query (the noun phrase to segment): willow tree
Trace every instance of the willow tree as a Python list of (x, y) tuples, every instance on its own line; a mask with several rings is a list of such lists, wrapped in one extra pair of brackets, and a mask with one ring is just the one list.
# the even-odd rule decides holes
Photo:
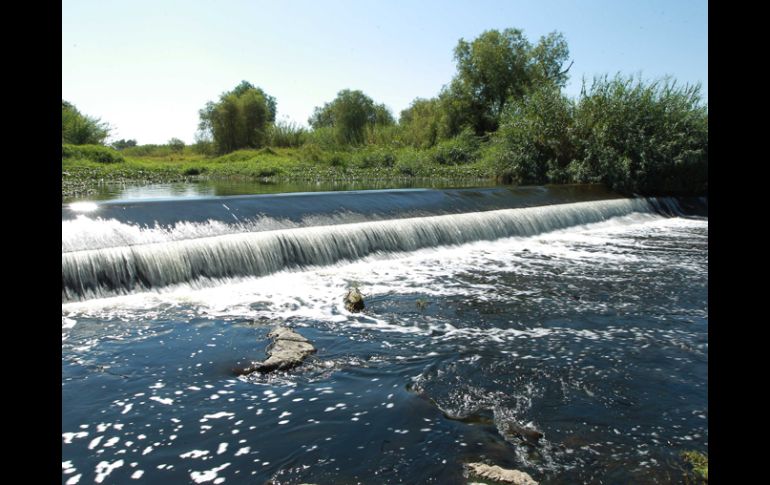
[(366, 129), (382, 126), (389, 126), (395, 124), (393, 116), (384, 104), (378, 104), (360, 90), (352, 90), (346, 89), (339, 92), (334, 100), (325, 104), (321, 107), (316, 107), (313, 114), (308, 121), (313, 129), (328, 127), (333, 128), (338, 143), (356, 145), (363, 143), (366, 133)]
[(243, 81), (231, 91), (222, 94), (218, 102), (208, 102), (204, 108), (200, 110), (200, 121), (199, 128), (202, 133), (209, 135), (213, 141), (216, 151), (221, 154), (244, 148), (258, 148), (264, 145), (267, 138), (268, 126), (275, 121), (276, 109), (276, 102), (274, 97), (268, 95), (261, 89), (247, 82)]

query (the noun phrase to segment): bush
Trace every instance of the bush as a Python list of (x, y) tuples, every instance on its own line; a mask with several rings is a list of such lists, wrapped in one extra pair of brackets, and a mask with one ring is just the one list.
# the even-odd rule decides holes
[(371, 146), (356, 151), (353, 155), (353, 162), (356, 167), (364, 168), (393, 167), (396, 161), (396, 156), (390, 149), (379, 147), (371, 147)]
[(647, 83), (631, 78), (617, 76), (613, 79), (603, 78), (595, 79), (591, 88), (579, 101), (575, 114), (574, 141), (580, 152), (579, 161), (569, 171), (579, 182), (597, 180), (622, 193), (657, 194), (702, 194), (707, 191), (708, 173), (708, 109), (701, 101), (699, 85), (681, 87), (669, 79)]
[(187, 176), (194, 176), (199, 175), (205, 171), (205, 168), (191, 167), (184, 170), (183, 174)]
[(575, 149), (570, 135), (573, 122), (573, 104), (554, 87), (546, 86), (527, 95), (520, 100), (512, 101), (508, 104), (501, 118), (501, 127), (492, 135), (490, 147), (484, 154), (484, 162), (500, 179), (521, 184), (567, 183), (570, 177), (568, 166), (575, 156)]
[(466, 129), (455, 137), (438, 143), (433, 149), (433, 160), (437, 163), (443, 165), (459, 165), (471, 163), (476, 161), (481, 143), (481, 138), (474, 135), (472, 131)]
[(135, 157), (151, 157), (158, 158), (167, 157), (175, 153), (174, 149), (169, 145), (146, 144), (132, 147), (127, 147), (122, 151), (126, 156)]
[(293, 122), (284, 121), (280, 121), (272, 125), (268, 129), (268, 145), (275, 147), (298, 147), (304, 144), (308, 138), (308, 130)]
[(123, 155), (113, 149), (99, 145), (78, 145), (62, 144), (62, 159), (87, 160), (99, 163), (121, 163), (125, 161)]

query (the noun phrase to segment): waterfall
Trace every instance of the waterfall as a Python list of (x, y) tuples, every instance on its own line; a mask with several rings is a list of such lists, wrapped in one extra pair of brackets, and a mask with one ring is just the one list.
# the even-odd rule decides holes
[[(676, 202), (636, 198), (603, 200), (476, 212), (303, 227), (299, 226), (253, 231), (248, 224), (231, 226), (195, 223), (164, 230), (140, 228), (112, 220), (88, 220), (94, 231), (70, 234), (62, 253), (62, 301), (96, 298), (151, 289), (203, 279), (268, 275), (281, 270), (331, 264), (345, 260), (353, 260), (377, 253), (391, 253), (517, 236), (529, 236), (578, 225), (598, 222), (636, 212), (653, 213), (677, 211)], [(100, 228), (111, 237), (94, 237)], [(62, 222), (68, 225), (79, 224), (76, 219)]]

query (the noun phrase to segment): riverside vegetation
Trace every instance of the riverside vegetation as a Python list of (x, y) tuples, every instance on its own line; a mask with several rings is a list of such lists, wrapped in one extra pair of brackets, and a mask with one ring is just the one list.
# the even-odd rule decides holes
[(699, 85), (680, 85), (671, 78), (648, 81), (630, 75), (598, 76), (589, 82), (584, 79), (580, 96), (573, 99), (562, 93), (571, 65), (566, 41), (560, 33), (547, 34), (532, 45), (520, 29), (488, 30), (472, 41), (459, 40), (453, 54), (458, 67), (454, 78), (432, 99), (416, 99), (396, 119), (385, 105), (379, 104), (360, 90), (342, 89), (335, 99), (315, 109), (307, 129), (286, 120), (276, 120), (277, 100), (246, 80), (202, 108), (196, 142), (189, 146), (175, 137), (164, 145), (138, 145), (136, 140), (117, 140), (107, 147), (110, 126), (98, 119), (80, 113), (72, 104), (62, 100), (62, 196), (87, 193), (100, 183), (151, 183), (206, 179), (306, 180), (311, 181), (390, 180), (407, 178), (444, 179), (479, 179), (516, 184), (601, 183), (621, 193), (651, 195), (706, 195), (708, 187), (708, 106), (702, 99)]

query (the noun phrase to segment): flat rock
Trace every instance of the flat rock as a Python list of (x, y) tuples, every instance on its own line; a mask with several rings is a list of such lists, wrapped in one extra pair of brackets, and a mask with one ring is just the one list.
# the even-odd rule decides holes
[(467, 463), (466, 465), (473, 474), (479, 477), (500, 482), (518, 485), (536, 485), (538, 484), (529, 474), (517, 470), (507, 469), (497, 466), (493, 466), (481, 463)]
[(280, 326), (271, 330), (267, 336), (273, 340), (267, 350), (268, 358), (261, 362), (254, 363), (249, 367), (238, 372), (240, 374), (248, 374), (254, 372), (266, 373), (278, 370), (288, 370), (298, 366), (310, 355), (317, 351), (309, 340), (293, 330), (287, 327)]

